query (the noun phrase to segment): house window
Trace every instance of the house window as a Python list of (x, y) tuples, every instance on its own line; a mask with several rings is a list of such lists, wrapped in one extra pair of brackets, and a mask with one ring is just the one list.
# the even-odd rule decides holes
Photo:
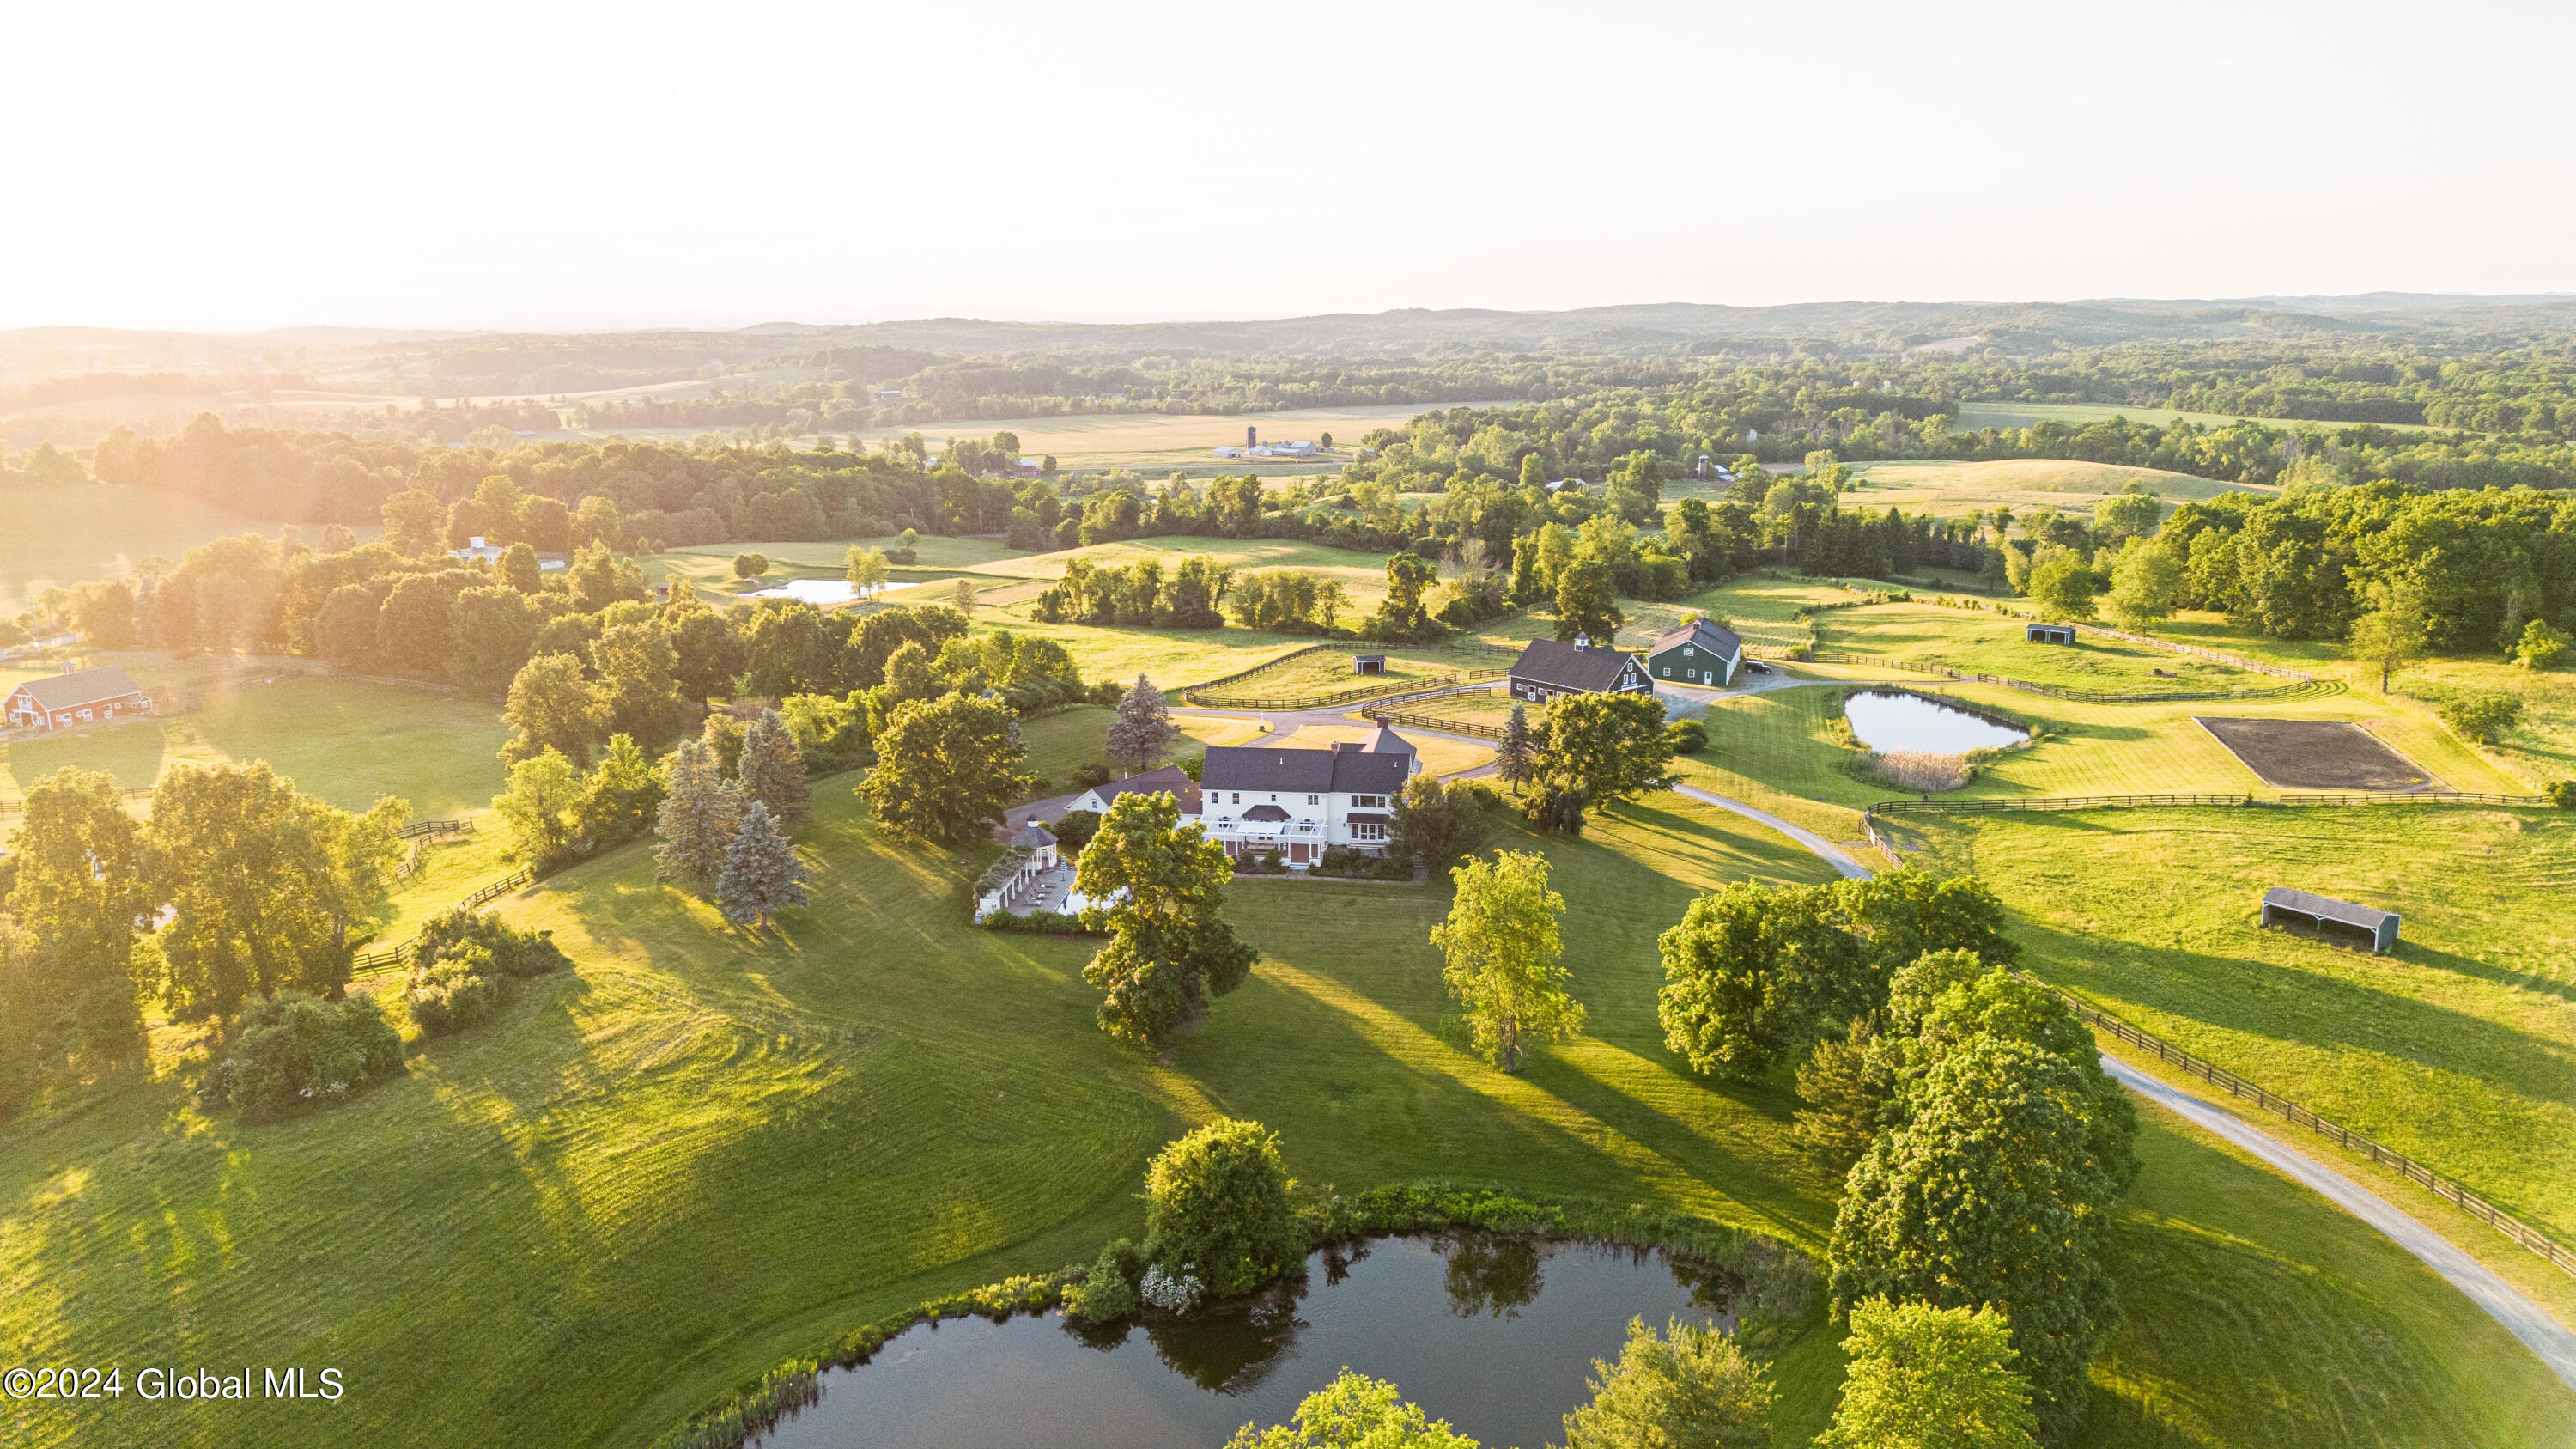
[(1241, 800), (1241, 796), (1240, 792), (1231, 792), (1229, 803), (1239, 804)]
[(1695, 649), (1691, 646), (1686, 645), (1682, 652), (1685, 658), (1695, 658)]
[(1382, 795), (1355, 795), (1352, 799), (1352, 807), (1356, 809), (1368, 809), (1385, 808), (1388, 798)]
[(88, 722), (92, 720), (93, 716), (93, 711), (88, 708), (84, 708), (79, 711), (79, 719), (83, 722)]
[(1352, 837), (1355, 842), (1382, 842), (1385, 838), (1385, 826), (1375, 823), (1354, 823), (1351, 827)]
[(1319, 805), (1321, 802), (1320, 795), (1314, 794), (1309, 794), (1306, 798), (1306, 804), (1310, 806)]
[[(1672, 669), (1668, 666), (1663, 668), (1661, 672), (1662, 676), (1668, 678), (1672, 677)], [(1684, 678), (1689, 677), (1686, 672)]]

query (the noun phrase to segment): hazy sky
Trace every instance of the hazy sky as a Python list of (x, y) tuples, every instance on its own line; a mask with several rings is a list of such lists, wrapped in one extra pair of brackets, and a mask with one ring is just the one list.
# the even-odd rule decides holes
[(2576, 8), (2561, 4), (1506, 4), (771, 4), (236, 4), (16, 7), (0, 108), (10, 214), (0, 231), (0, 323), (239, 328), (308, 323), (533, 327), (855, 321), (938, 315), (1041, 319), (1248, 317), (1412, 307), (1558, 308), (1613, 303), (2576, 290)]

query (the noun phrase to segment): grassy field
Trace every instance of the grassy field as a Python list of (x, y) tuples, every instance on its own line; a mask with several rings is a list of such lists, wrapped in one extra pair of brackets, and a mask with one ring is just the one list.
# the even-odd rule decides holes
[(1920, 660), (1974, 673), (1987, 673), (2080, 690), (2115, 693), (2272, 687), (2290, 682), (2213, 660), (2150, 648), (2079, 628), (2077, 645), (2066, 646), (2031, 643), (2025, 638), (2025, 620), (1988, 610), (1950, 609), (1927, 603), (1894, 603), (1825, 611), (1815, 615), (1817, 649), (1905, 661)]
[[(1961, 819), (1907, 818), (1942, 865), (1975, 869), (2007, 901), (2032, 968), (2141, 1026), (2433, 1165), (2566, 1240), (2576, 1239), (2576, 952), (2576, 817), (2563, 812), (2381, 806), (2341, 810), (2147, 810)], [(2404, 942), (2380, 958), (2257, 927), (2258, 895), (2277, 883), (2402, 912)]]
[(263, 760), (305, 790), (344, 808), (363, 809), (384, 793), (410, 800), (416, 818), (444, 817), (487, 808), (506, 780), (496, 752), (509, 736), (492, 703), (436, 691), (325, 675), (296, 675), (208, 690), (196, 713), (109, 725), (0, 744), (0, 765), (13, 795), (65, 764), (106, 771), (125, 789), (148, 788), (176, 762), (225, 759)]
[[(1435, 775), (1445, 776), (1482, 767), (1493, 762), (1494, 752), (1489, 746), (1473, 742), (1443, 739), (1400, 730), (1415, 745), (1425, 770)], [(1302, 725), (1288, 737), (1287, 743), (1294, 748), (1328, 748), (1336, 742), (1363, 742), (1375, 732), (1373, 724), (1331, 725)]]
[[(1502, 836), (1552, 859), (1589, 1033), (1507, 1078), (1469, 1057), (1424, 935), (1446, 908), (1445, 888), (1249, 880), (1232, 889), (1228, 913), (1264, 953), (1253, 979), (1159, 1063), (1114, 1046), (1091, 1026), (1083, 944), (972, 932), (956, 908), (976, 863), (894, 845), (859, 818), (840, 779), (824, 784), (801, 840), (817, 870), (816, 903), (770, 939), (734, 931), (703, 903), (654, 884), (641, 847), (585, 864), (506, 904), (517, 921), (554, 930), (581, 969), (530, 989), (499, 1025), (415, 1051), (410, 1075), (336, 1111), (263, 1128), (198, 1115), (168, 1075), (108, 1083), (81, 1110), (42, 1112), (1, 1130), (0, 1265), (0, 1341), (17, 1361), (333, 1362), (352, 1395), (335, 1406), (91, 1403), (41, 1415), (14, 1404), (13, 1444), (643, 1443), (737, 1379), (925, 1295), (1085, 1256), (1103, 1235), (1138, 1230), (1135, 1180), (1152, 1148), (1193, 1121), (1234, 1112), (1274, 1126), (1301, 1181), (1341, 1189), (1441, 1173), (1550, 1191), (1674, 1203), (1815, 1247), (1830, 1221), (1829, 1194), (1790, 1151), (1785, 1089), (1712, 1086), (1683, 1076), (1660, 1042), (1653, 937), (1700, 890), (1729, 880), (1818, 881), (1815, 858), (1723, 812), (1664, 797), (1571, 841)], [(2518, 1443), (2576, 1408), (2498, 1329), (2363, 1227), (2217, 1148), (2150, 1121), (2146, 1171), (2116, 1226), (2127, 1324), (2098, 1368), (2100, 1445)], [(1839, 1372), (1829, 1334), (1812, 1331), (1786, 1349), (1780, 1445), (1800, 1444), (1823, 1422)], [(2323, 1403), (2305, 1387), (2322, 1381), (2355, 1393)]]
[[(160, 490), (86, 485), (74, 487), (12, 488), (7, 491), (7, 526), (0, 529), (0, 615), (14, 615), (28, 607), (39, 590), (129, 575), (144, 558), (157, 556), (175, 563), (187, 549), (219, 537), (251, 532), (275, 535), (285, 522), (238, 513), (184, 494)], [(308, 525), (301, 530), (307, 541), (319, 544), (321, 527)], [(356, 529), (362, 540), (380, 536), (380, 525)]]
[(1882, 513), (1891, 506), (1910, 514), (1953, 517), (2005, 503), (2021, 514), (2043, 505), (2089, 516), (2095, 504), (2137, 482), (2168, 503), (2202, 500), (2227, 492), (2271, 493), (2278, 490), (2221, 482), (2166, 470), (2065, 460), (2032, 459), (1983, 461), (1925, 460), (1868, 464), (1860, 470), (1859, 487), (1844, 496), (1844, 507)]
[[(1328, 471), (1349, 458), (1360, 437), (1379, 427), (1400, 427), (1427, 409), (1407, 404), (1223, 415), (1095, 414), (876, 428), (855, 435), (870, 440), (897, 438), (918, 430), (937, 452), (947, 438), (989, 438), (996, 431), (1012, 431), (1027, 456), (1055, 455), (1061, 470), (1082, 472), (1124, 467), (1158, 480), (1175, 469), (1195, 475)], [(1340, 456), (1307, 461), (1215, 458), (1214, 447), (1243, 444), (1247, 425), (1257, 427), (1264, 442), (1303, 439), (1320, 442), (1321, 434), (1331, 433)], [(1472, 403), (1453, 406), (1496, 406)]]
[[(1974, 432), (1992, 428), (2020, 428), (2051, 420), (2079, 427), (2094, 422), (2122, 416), (2134, 422), (2165, 426), (2185, 420), (2206, 427), (2222, 427), (2240, 420), (2239, 415), (2184, 412), (2158, 408), (2118, 405), (1980, 401), (1960, 403), (1953, 430)], [(2303, 426), (2295, 420), (2253, 419), (2267, 426), (2286, 429)], [(2342, 425), (2311, 423), (2304, 425), (2328, 430)], [(2422, 425), (2389, 425), (2411, 430), (2425, 430)]]

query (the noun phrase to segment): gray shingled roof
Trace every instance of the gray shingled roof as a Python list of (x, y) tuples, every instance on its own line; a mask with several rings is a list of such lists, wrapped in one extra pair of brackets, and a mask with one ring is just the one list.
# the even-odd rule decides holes
[(120, 667), (105, 666), (26, 681), (23, 687), (40, 709), (50, 712), (87, 705), (142, 693)]
[(1201, 776), (1203, 790), (1315, 793), (1335, 792), (1391, 795), (1400, 791), (1411, 774), (1412, 756), (1409, 752), (1374, 752), (1344, 742), (1328, 750), (1252, 746), (1208, 748)]
[(1580, 650), (1570, 643), (1542, 639), (1531, 641), (1510, 670), (1511, 677), (1565, 690), (1600, 693), (1616, 686), (1621, 670), (1633, 657), (1613, 647), (1598, 645)]
[(1649, 657), (1690, 642), (1723, 658), (1735, 656), (1742, 649), (1742, 640), (1737, 634), (1723, 625), (1701, 616), (1656, 638), (1645, 652)]
[(1032, 820), (1008, 842), (1011, 846), (1034, 850), (1057, 844), (1057, 838), (1040, 824)]

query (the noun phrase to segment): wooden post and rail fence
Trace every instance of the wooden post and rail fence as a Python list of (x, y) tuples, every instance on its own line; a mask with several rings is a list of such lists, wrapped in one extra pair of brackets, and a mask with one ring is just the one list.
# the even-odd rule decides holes
[[(450, 909), (473, 909), (532, 883), (535, 877), (532, 871), (524, 867), (478, 888)], [(418, 932), (400, 941), (352, 957), (351, 968), (354, 974), (398, 965), (418, 938)]]
[(2576, 1275), (2576, 1253), (2427, 1165), (2139, 1029), (2063, 990), (2055, 992), (2085, 1021), (2124, 1044), (2154, 1054), (2157, 1060), (2210, 1084), (2375, 1163), (2393, 1169), (2571, 1275)]

